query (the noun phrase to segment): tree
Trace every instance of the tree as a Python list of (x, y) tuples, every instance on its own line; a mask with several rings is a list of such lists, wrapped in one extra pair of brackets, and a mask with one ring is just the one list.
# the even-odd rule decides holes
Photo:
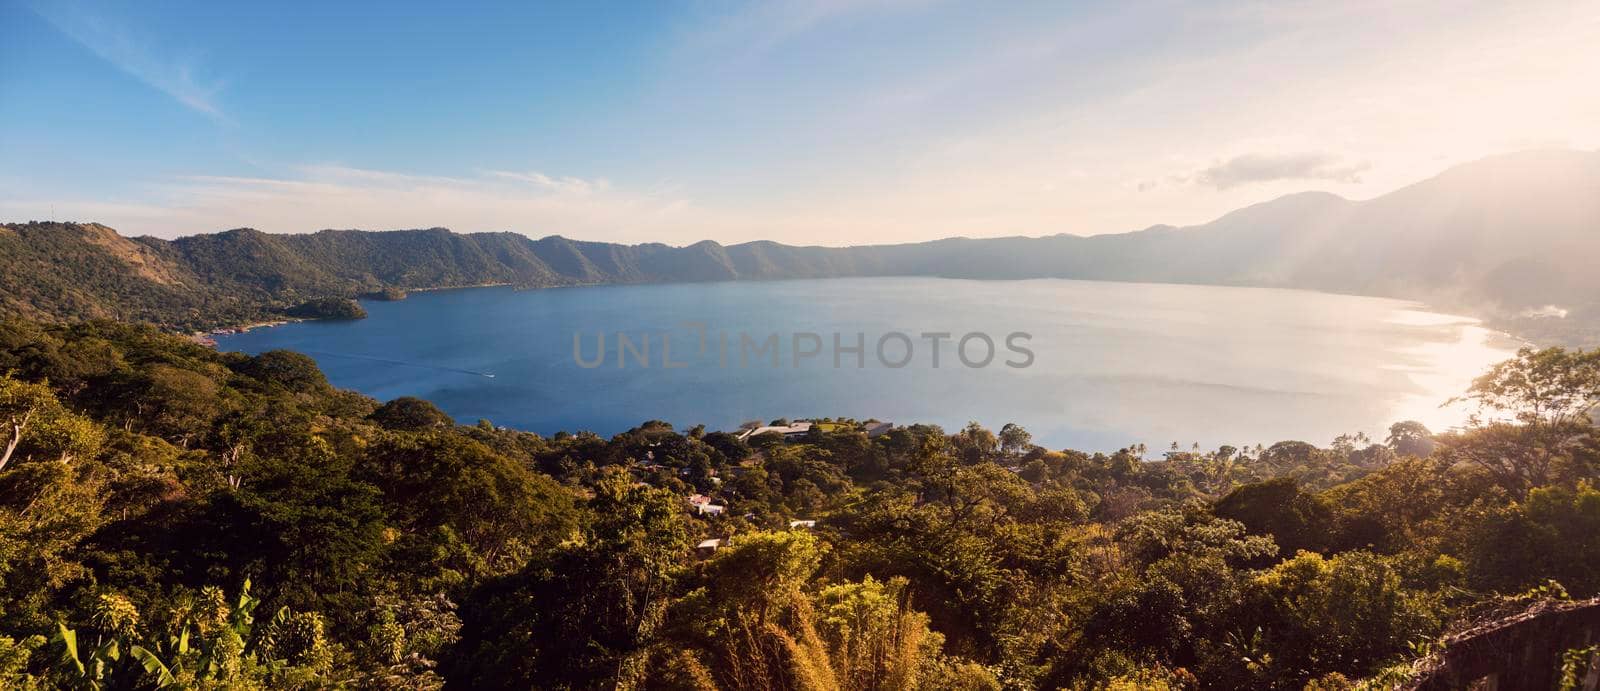
[(132, 421), (161, 436), (184, 446), (208, 429), (212, 421), (220, 414), (219, 387), (216, 381), (200, 372), (163, 364), (154, 364), (139, 372), (128, 385), (133, 391), (123, 395), (134, 398), (132, 407), (138, 419)]
[(1115, 531), (1116, 539), (1122, 549), (1136, 564), (1150, 565), (1175, 555), (1186, 555), (1213, 558), (1236, 564), (1243, 563), (1274, 554), (1278, 550), (1270, 536), (1250, 535), (1245, 525), (1235, 520), (1216, 517), (1207, 512), (1203, 502), (1191, 501), (1183, 504), (1141, 513), (1118, 524)]
[(705, 443), (718, 451), (728, 462), (737, 463), (749, 457), (752, 452), (751, 447), (735, 435), (725, 432), (711, 432), (702, 437)]
[(243, 470), (244, 480), (238, 490), (219, 492), (194, 508), (196, 514), (175, 526), (177, 534), (162, 534), (164, 556), (194, 580), (212, 580), (217, 573), (252, 574), (272, 589), (267, 600), (301, 609), (323, 611), (349, 606), (381, 556), (385, 539), (384, 513), (378, 488), (353, 476), (351, 459), (337, 454), (326, 441), (304, 432), (289, 432), (267, 443), (272, 453), (252, 459)]
[(346, 320), (366, 318), (367, 314), (358, 302), (349, 298), (331, 297), (325, 297), (311, 300), (292, 307), (285, 311), (287, 315), (298, 318), (313, 319)]
[(1512, 414), (1514, 419), (1524, 424), (1560, 427), (1570, 423), (1590, 424), (1590, 414), (1600, 402), (1600, 349), (1568, 351), (1560, 347), (1535, 350), (1526, 347), (1519, 350), (1515, 357), (1499, 363), (1474, 381), (1464, 398), (1476, 402), (1480, 409)]
[(1476, 501), (1501, 501), (1503, 492), (1496, 490), (1480, 474), (1455, 471), (1450, 460), (1436, 456), (1427, 458), (1405, 457), (1368, 475), (1322, 492), (1319, 497), (1333, 512), (1332, 531), (1336, 550), (1367, 549), (1387, 555), (1407, 551), (1426, 553), (1437, 540), (1440, 521)]
[(1600, 469), (1600, 455), (1595, 447), (1594, 429), (1587, 424), (1568, 422), (1559, 426), (1547, 423), (1520, 425), (1502, 422), (1478, 425), (1459, 433), (1443, 436), (1439, 440), (1444, 457), (1454, 463), (1473, 466), (1485, 472), (1501, 486), (1518, 494), (1563, 479), (1570, 481), (1594, 477)]
[(746, 440), (749, 446), (755, 449), (766, 451), (780, 446), (785, 442), (785, 438), (781, 433), (773, 431), (770, 431), (750, 436)]
[(1402, 586), (1400, 575), (1380, 558), (1368, 552), (1353, 551), (1327, 558), (1304, 551), (1253, 578), (1238, 609), (1232, 615), (1237, 632), (1261, 631), (1254, 656), (1259, 676), (1251, 686), (1287, 686), (1296, 688), (1310, 679), (1332, 672), (1364, 677), (1405, 652), (1408, 643), (1438, 631), (1437, 603)]
[(237, 371), (266, 385), (281, 387), (292, 392), (306, 392), (328, 388), (327, 381), (313, 359), (303, 354), (275, 349), (247, 359), (236, 366)]
[(518, 573), (486, 583), (463, 605), (461, 637), (454, 659), (445, 664), (446, 678), (472, 688), (608, 687), (639, 676), (660, 628), (679, 569), (678, 559), (689, 549), (681, 498), (663, 490), (632, 486), (621, 475), (601, 479), (589, 504), (591, 516), (577, 538), (535, 557)]
[(815, 598), (816, 628), (827, 647), (834, 675), (843, 688), (865, 691), (888, 691), (900, 689), (930, 688), (926, 672), (940, 655), (943, 637), (930, 629), (928, 616), (910, 608), (906, 578), (893, 578), (883, 583), (867, 575), (861, 582), (845, 583), (824, 588)]
[(44, 631), (54, 617), (52, 604), (67, 590), (89, 577), (84, 544), (106, 524), (104, 471), (91, 460), (68, 465), (54, 461), (54, 453), (47, 461), (18, 463), (0, 473), (0, 625), (11, 631)]
[(1582, 598), (1600, 595), (1600, 572), (1595, 567), (1600, 558), (1600, 491), (1585, 483), (1575, 488), (1549, 487), (1532, 489), (1524, 501), (1495, 508), (1463, 527), (1455, 540), (1458, 551), (1464, 558), (1470, 583), (1474, 586), (1509, 594), (1525, 590), (1544, 581), (1553, 579), (1565, 586), (1572, 595)]
[(1008, 455), (1020, 454), (1032, 447), (1032, 435), (1020, 426), (1012, 423), (1007, 423), (1002, 428), (998, 436), (1001, 452)]
[(474, 440), (450, 433), (391, 434), (370, 446), (359, 467), (360, 475), (382, 492), (390, 524), (401, 532), (407, 543), (437, 544), (444, 528), (470, 550), (469, 563), (453, 565), (468, 574), (505, 573), (521, 567), (533, 550), (544, 548), (571, 537), (577, 526), (570, 495), (547, 477), (541, 476)]
[(1248, 527), (1252, 533), (1272, 536), (1286, 555), (1302, 550), (1324, 550), (1329, 544), (1332, 525), (1332, 513), (1327, 505), (1316, 496), (1301, 490), (1296, 480), (1288, 476), (1238, 487), (1217, 501), (1214, 510), (1217, 516), (1238, 521)]
[(1474, 417), (1473, 429), (1449, 439), (1450, 457), (1480, 466), (1495, 476), (1502, 484), (1517, 491), (1560, 479), (1594, 478), (1600, 471), (1600, 445), (1596, 440), (1593, 427), (1595, 406), (1600, 403), (1600, 349), (1586, 352), (1553, 348), (1537, 351), (1525, 348), (1475, 381), (1465, 398), (1476, 401), (1481, 409), (1510, 414), (1522, 426), (1518, 427), (1497, 419), (1486, 422)]
[(1422, 423), (1415, 421), (1402, 421), (1391, 425), (1385, 442), (1396, 454), (1420, 457), (1425, 457), (1431, 454), (1436, 446), (1432, 432)]
[(403, 396), (385, 403), (372, 413), (370, 417), (373, 421), (386, 428), (393, 430), (414, 431), (452, 427), (455, 425), (455, 421), (431, 402), (410, 396)]
[(1260, 454), (1260, 460), (1275, 470), (1283, 472), (1302, 470), (1316, 463), (1321, 453), (1314, 445), (1301, 441), (1282, 441), (1273, 444)]
[(974, 421), (970, 423), (951, 439), (951, 445), (956, 454), (964, 463), (973, 464), (994, 459), (1000, 448), (1000, 440), (995, 434)]
[(25, 459), (48, 459), (67, 464), (75, 458), (94, 454), (105, 440), (104, 430), (90, 420), (66, 409), (47, 385), (19, 381), (7, 375), (0, 377), (0, 433), (6, 444), (0, 454), (0, 471), (4, 470), (18, 454)]
[(840, 689), (838, 677), (814, 624), (814, 611), (802, 589), (820, 565), (823, 549), (813, 534), (804, 531), (756, 532), (737, 536), (707, 562), (696, 587), (673, 607), (674, 639), (703, 651), (701, 665), (722, 689), (747, 690), (779, 688), (830, 691)]
[(783, 606), (787, 597), (801, 589), (820, 566), (824, 547), (811, 532), (804, 531), (776, 531), (752, 533), (737, 536), (731, 540), (726, 548), (718, 551), (707, 565), (704, 583), (733, 609), (753, 612), (764, 618), (775, 615), (776, 608)]

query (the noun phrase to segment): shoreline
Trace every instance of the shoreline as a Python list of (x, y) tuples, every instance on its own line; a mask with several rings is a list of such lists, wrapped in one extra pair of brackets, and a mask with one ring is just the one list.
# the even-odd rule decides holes
[(193, 342), (215, 348), (217, 344), (214, 337), (238, 335), (257, 329), (274, 327), (292, 323), (311, 321), (304, 318), (284, 317), (286, 318), (263, 321), (248, 322), (240, 325), (220, 327), (205, 331), (196, 331), (181, 335)]
[(516, 286), (520, 284), (512, 282), (491, 282), (477, 284), (454, 286), (442, 286), (418, 288), (404, 287), (396, 288), (406, 293), (425, 292), (431, 292), (464, 289)]
[[(1466, 318), (1491, 331), (1498, 340), (1536, 349), (1558, 346), (1570, 348), (1583, 348), (1570, 338), (1552, 337), (1549, 329), (1516, 328), (1521, 320), (1500, 315), (1483, 314), (1478, 310), (1434, 304), (1424, 300), (1395, 296), (1332, 292), (1292, 287), (1197, 283), (1181, 283), (1060, 278), (1028, 278), (966, 279), (954, 278), (950, 280), (1001, 281), (1056, 280), (1102, 283), (1126, 283), (1132, 285), (1164, 285), (1294, 291), (1331, 295), (1405, 301), (1424, 311)], [(566, 283), (550, 285), (539, 285), (501, 281), (464, 285), (398, 288), (406, 293), (433, 292), (486, 288), (511, 287), (520, 292), (546, 289), (646, 285), (670, 285), (701, 282), (697, 281), (639, 281)], [(208, 338), (219, 335), (235, 335), (259, 328), (269, 328), (290, 323), (316, 320), (304, 318), (284, 317), (223, 326), (204, 331), (181, 334), (192, 339)], [(952, 278), (936, 276), (830, 276), (809, 278), (755, 279), (731, 279), (710, 282), (768, 281), (803, 281), (870, 278)], [(1599, 342), (1589, 347), (1600, 347)]]

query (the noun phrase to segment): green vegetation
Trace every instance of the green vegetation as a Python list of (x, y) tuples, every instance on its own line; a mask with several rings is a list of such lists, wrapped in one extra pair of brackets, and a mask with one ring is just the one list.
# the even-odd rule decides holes
[[(1484, 405), (1485, 421), (1463, 432), (1434, 434), (1414, 423), (1397, 424), (1384, 445), (1344, 436), (1325, 447), (1290, 441), (1252, 449), (1086, 452), (1038, 448), (1023, 429), (900, 427), (870, 441), (852, 421), (835, 421), (798, 440), (751, 440), (651, 421), (608, 440), (580, 432), (547, 438), (480, 423), (462, 426), (424, 400), (377, 401), (330, 387), (310, 359), (293, 353), (222, 354), (148, 328), (100, 321), (58, 326), (10, 320), (0, 334), (0, 688), (507, 688), (760, 689), (1353, 688), (1349, 680), (1404, 673), (1398, 666), (1480, 611), (1529, 591), (1559, 598), (1600, 596), (1600, 439), (1589, 415), (1600, 391), (1600, 352), (1528, 351), (1482, 378), (1468, 396)], [(699, 515), (687, 500), (699, 493), (728, 508), (723, 515)]]
[(409, 294), (403, 289), (392, 287), (388, 287), (377, 291), (362, 294), (360, 297), (364, 299), (387, 301), (395, 301), (404, 300)]
[(333, 320), (348, 319), (360, 319), (366, 317), (366, 311), (353, 299), (333, 297), (326, 297), (311, 300), (286, 310), (286, 314), (292, 317), (310, 319), (329, 319)]
[(471, 286), (494, 283), (540, 286), (569, 284), (577, 281), (557, 276), (539, 259), (536, 250), (543, 245), (511, 233), (460, 236), (441, 229), (382, 233), (335, 231), (293, 236), (271, 235), (246, 229), (169, 241), (152, 238), (127, 239), (98, 224), (28, 223), (0, 226), (0, 304), (11, 314), (50, 320), (102, 318), (149, 323), (169, 329), (189, 331), (239, 325), (291, 316), (350, 318), (356, 313), (344, 301), (360, 295), (386, 299), (403, 299), (405, 289)]

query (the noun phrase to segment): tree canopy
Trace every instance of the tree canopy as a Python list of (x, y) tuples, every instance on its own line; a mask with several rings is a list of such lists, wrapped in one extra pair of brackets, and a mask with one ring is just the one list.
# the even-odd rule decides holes
[(582, 432), (545, 437), (484, 423), (461, 426), (426, 400), (377, 401), (330, 386), (312, 360), (296, 353), (225, 354), (146, 328), (105, 321), (60, 325), (0, 321), (0, 434), (0, 688), (333, 688), (774, 689), (1351, 688), (1350, 679), (1392, 679), (1417, 652), (1504, 602), (1600, 595), (1600, 442), (1581, 402), (1592, 353), (1521, 354), (1472, 393), (1522, 414), (1443, 434), (1400, 422), (1381, 446), (1352, 433), (1331, 441), (1168, 451), (1152, 459), (1138, 445), (1106, 454), (1039, 447), (1023, 428), (904, 426), (869, 439), (861, 422), (838, 419), (802, 438), (754, 440), (651, 420), (609, 439)]

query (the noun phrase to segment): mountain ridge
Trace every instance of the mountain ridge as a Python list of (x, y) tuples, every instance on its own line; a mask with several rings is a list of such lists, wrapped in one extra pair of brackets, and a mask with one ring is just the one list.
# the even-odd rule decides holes
[[(1513, 322), (1529, 310), (1555, 304), (1590, 324), (1600, 287), (1600, 174), (1600, 152), (1528, 151), (1469, 162), (1385, 195), (1358, 202), (1324, 192), (1295, 193), (1237, 209), (1204, 224), (1179, 227), (1161, 225), (1121, 234), (946, 239), (889, 245), (797, 246), (762, 240), (725, 245), (707, 239), (681, 248), (655, 243), (633, 245), (575, 240), (555, 234), (536, 239), (515, 232), (456, 233), (444, 228), (380, 231), (326, 229), (307, 234), (271, 234), (247, 228), (168, 239), (124, 238), (101, 224), (49, 223), (4, 224), (0, 252), (11, 278), (0, 278), (0, 303), (27, 316), (54, 318), (107, 316), (186, 329), (274, 315), (298, 302), (328, 296), (350, 297), (384, 289), (414, 290), (502, 283), (532, 288), (592, 284), (890, 276), (931, 276), (980, 279), (1058, 278), (1294, 288), (1411, 299)], [(18, 274), (39, 277), (37, 286), (17, 279)], [(1554, 323), (1523, 322), (1523, 330)]]

